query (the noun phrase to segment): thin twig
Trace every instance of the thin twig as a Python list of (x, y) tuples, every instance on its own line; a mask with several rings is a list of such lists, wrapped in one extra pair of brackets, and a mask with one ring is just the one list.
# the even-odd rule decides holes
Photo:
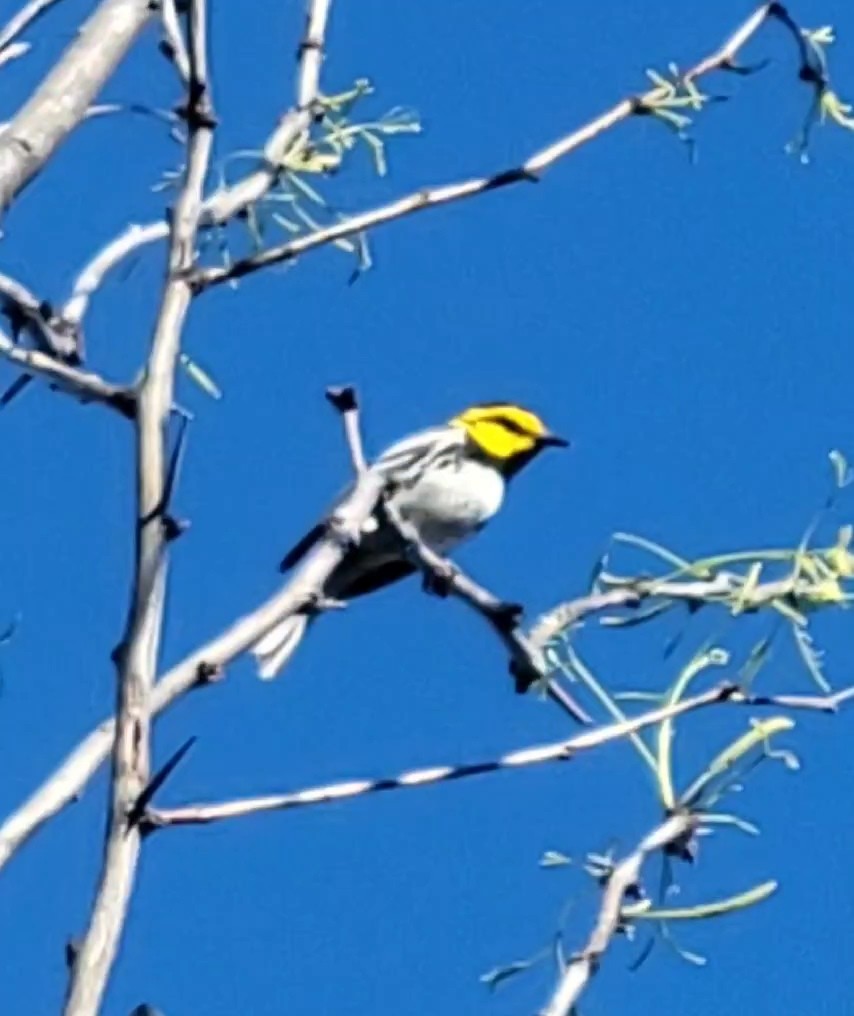
[(0, 331), (0, 354), (17, 366), (26, 374), (39, 377), (85, 403), (95, 402), (109, 406), (130, 419), (135, 415), (136, 396), (132, 389), (106, 381), (96, 374), (74, 367), (39, 350), (26, 349), (18, 345)]
[[(750, 612), (783, 600), (808, 599), (815, 589), (815, 581), (807, 576), (790, 575), (748, 586), (744, 576), (728, 571), (718, 571), (710, 579), (688, 579), (684, 580), (617, 577), (602, 573), (596, 583), (603, 587), (586, 597), (560, 604), (543, 615), (529, 631), (529, 637), (536, 646), (542, 647), (587, 617), (610, 609), (635, 608), (651, 601), (683, 603), (696, 607), (702, 604), (731, 604), (736, 596), (739, 612)], [(607, 617), (601, 623), (624, 624), (625, 620)]]
[[(199, 269), (194, 276), (195, 287), (201, 290), (243, 277), (267, 266), (291, 260), (311, 250), (415, 213), (467, 199), (517, 183), (537, 181), (543, 173), (569, 154), (626, 120), (655, 110), (666, 98), (664, 86), (657, 86), (640, 95), (626, 98), (586, 124), (536, 152), (520, 165), (500, 172), (455, 183), (420, 189), (406, 196), (276, 246), (258, 252), (227, 265)], [(778, 18), (794, 33), (801, 53), (802, 45), (796, 28), (783, 18), (781, 4), (769, 3), (761, 6), (713, 53), (701, 60), (679, 78), (683, 86), (691, 85), (712, 71), (732, 68), (739, 52), (769, 18)]]
[(25, 55), (31, 48), (30, 44), (25, 42), (19, 42), (11, 44), (0, 50), (0, 67), (17, 59)]
[(364, 449), (361, 431), (358, 400), (354, 389), (350, 386), (328, 388), (326, 394), (327, 399), (341, 414), (345, 432), (345, 436), (353, 467), (357, 478), (367, 471), (368, 467)]
[(123, 232), (95, 254), (93, 258), (84, 266), (74, 281), (71, 294), (60, 310), (59, 316), (73, 332), (79, 330), (93, 293), (99, 288), (108, 272), (130, 254), (145, 245), (168, 236), (170, 226), (163, 221), (145, 225), (131, 224)]
[(179, 23), (175, 0), (161, 0), (161, 21), (164, 37), (160, 48), (173, 64), (185, 90), (189, 89), (190, 77), (190, 71), (189, 56)]
[(173, 402), (174, 381), (183, 327), (192, 296), (187, 280), (194, 263), (203, 189), (212, 150), (214, 126), (206, 61), (207, 34), (205, 0), (189, 0), (187, 20), (190, 49), (190, 77), (187, 102), (188, 142), (187, 170), (172, 220), (168, 272), (144, 377), (140, 386), (136, 419), (137, 447), (137, 514), (135, 575), (126, 631), (120, 653), (116, 732), (112, 758), (111, 794), (106, 849), (89, 925), (72, 967), (65, 1016), (94, 1016), (99, 1011), (126, 920), (140, 852), (140, 830), (133, 811), (150, 779), (151, 690), (156, 676), (167, 580), (169, 535), (164, 524), (167, 474), (166, 426)]
[(539, 1016), (570, 1016), (582, 993), (597, 970), (602, 957), (623, 925), (622, 911), (625, 900), (639, 891), (641, 871), (648, 857), (659, 851), (683, 842), (691, 836), (696, 825), (696, 818), (688, 813), (678, 813), (669, 817), (643, 838), (634, 851), (616, 865), (607, 880), (599, 913), (593, 930), (584, 948), (567, 961), (555, 991)]
[(51, 8), (57, 4), (60, 0), (29, 0), (17, 14), (13, 15), (0, 32), (0, 53), (13, 42), (29, 27)]
[(459, 765), (442, 765), (410, 770), (398, 775), (376, 779), (352, 779), (289, 793), (238, 799), (222, 803), (185, 805), (177, 808), (159, 809), (149, 808), (144, 821), (154, 828), (176, 825), (202, 824), (266, 812), (306, 807), (384, 791), (410, 789), (502, 771), (573, 759), (578, 755), (622, 738), (659, 722), (727, 700), (734, 692), (733, 685), (722, 684), (717, 687), (689, 699), (648, 711), (637, 717), (601, 726), (563, 741), (516, 750), (494, 759)]

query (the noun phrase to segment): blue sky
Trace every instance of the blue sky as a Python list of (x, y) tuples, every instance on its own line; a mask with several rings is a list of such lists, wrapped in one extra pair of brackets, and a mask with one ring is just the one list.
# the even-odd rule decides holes
[[(483, 583), (537, 611), (586, 589), (591, 569), (615, 529), (644, 533), (690, 556), (743, 547), (795, 545), (828, 486), (830, 448), (854, 451), (850, 369), (853, 136), (835, 128), (817, 131), (809, 167), (784, 153), (808, 102), (784, 34), (773, 26), (748, 53), (773, 62), (759, 77), (715, 79), (712, 88), (732, 97), (699, 118), (697, 162), (656, 122), (632, 122), (558, 166), (542, 181), (388, 226), (371, 238), (375, 269), (348, 287), (349, 259), (333, 249), (207, 295), (192, 308), (185, 347), (225, 389), (219, 404), (185, 383), (182, 396), (195, 413), (176, 508), (193, 526), (175, 548), (163, 664), (176, 660), (275, 588), (277, 560), (347, 477), (346, 450), (321, 391), (330, 383), (359, 384), (370, 450), (476, 402), (510, 397), (531, 405), (574, 443), (520, 477), (500, 518), (459, 557)], [(169, 1016), (302, 1013), (533, 1013), (554, 977), (548, 961), (489, 995), (478, 975), (548, 947), (567, 901), (566, 948), (582, 943), (596, 896), (577, 868), (540, 871), (540, 854), (626, 848), (658, 818), (654, 793), (630, 748), (619, 746), (571, 764), (155, 837), (147, 843), (127, 936), (104, 1011), (118, 1015), (147, 1000)], [(155, 728), (160, 761), (191, 733), (199, 742), (164, 792), (164, 803), (235, 796), (484, 756), (565, 734), (564, 719), (542, 702), (512, 695), (499, 648), (462, 605), (425, 599), (414, 582), (322, 621), (283, 680), (263, 686), (241, 660), (220, 686), (187, 699)], [(643, 69), (703, 55), (749, 12), (744, 4), (604, 3), (334, 4), (324, 86), (334, 92), (367, 74), (377, 86), (365, 114), (411, 105), (423, 116), (425, 134), (393, 144), (388, 178), (376, 180), (364, 153), (323, 191), (345, 212), (421, 187), (507, 166), (643, 84)], [(123, 626), (131, 548), (131, 432), (117, 419), (34, 388), (1, 415), (0, 468), (8, 480), (0, 514), (0, 613), (22, 619), (0, 662), (0, 812), (9, 811), (113, 703), (111, 652)], [(758, 840), (727, 832), (703, 843), (699, 865), (682, 873), (682, 901), (721, 897), (774, 877), (781, 893), (749, 914), (680, 930), (680, 941), (711, 959), (700, 971), (660, 948), (637, 974), (626, 970), (639, 948), (618, 943), (593, 987), (585, 1012), (731, 1011), (839, 1013), (848, 1012), (854, 881), (848, 861), (852, 767), (845, 717), (798, 717), (799, 775), (765, 766), (736, 803), (764, 832)], [(153, 121), (121, 118), (85, 124), (7, 218), (1, 267), (51, 299), (61, 299), (79, 265), (125, 224), (162, 215), (164, 197), (148, 188), (181, 157)], [(83, 929), (100, 854), (106, 783), (101, 778), (0, 875), (3, 1012), (56, 1012), (64, 986), (63, 942)], [(219, 156), (257, 146), (290, 96), (301, 3), (216, 4), (212, 27)], [(585, 631), (578, 645), (608, 687), (662, 689), (706, 634), (743, 653), (762, 621), (735, 631), (720, 618), (689, 629), (679, 652), (663, 657), (676, 620), (634, 634)], [(111, 278), (94, 304), (87, 328), (90, 363), (111, 377), (130, 377), (149, 337), (163, 255), (154, 249)], [(66, 43), (87, 4), (69, 0), (39, 26), (32, 55), (3, 69), (5, 119)], [(176, 89), (149, 36), (110, 85), (106, 98), (171, 105)], [(807, 27), (833, 22), (841, 39), (832, 52), (839, 91), (853, 95), (854, 11), (841, 0), (799, 0), (792, 12)], [(686, 777), (748, 720), (732, 712), (687, 722), (679, 740)], [(850, 681), (850, 622), (820, 618), (817, 631), (833, 683)], [(794, 654), (783, 645), (763, 678), (763, 690), (811, 690)]]

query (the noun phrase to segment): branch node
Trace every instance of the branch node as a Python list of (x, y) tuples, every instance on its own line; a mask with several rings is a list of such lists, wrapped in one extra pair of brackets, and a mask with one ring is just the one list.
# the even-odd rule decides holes
[(514, 680), (514, 691), (518, 694), (526, 694), (531, 687), (542, 679), (543, 675), (532, 661), (516, 656), (510, 661), (509, 671)]
[(523, 166), (496, 173), (489, 180), (486, 186), (486, 190), (496, 189), (516, 183), (523, 182), (539, 183), (541, 179), (539, 175)]
[(224, 677), (224, 668), (220, 665), (203, 660), (198, 665), (196, 669), (196, 682), (199, 684), (212, 684), (217, 682)]
[(354, 386), (348, 385), (346, 386), (331, 386), (326, 389), (325, 396), (328, 402), (340, 413), (355, 412), (358, 408), (358, 399), (356, 390)]
[(688, 863), (694, 863), (699, 853), (699, 842), (696, 835), (693, 823), (682, 835), (672, 840), (663, 847), (665, 855), (670, 856)]
[(148, 813), (148, 807), (156, 793), (163, 785), (196, 742), (196, 736), (191, 736), (173, 753), (162, 767), (154, 774), (128, 812), (127, 819), (127, 828), (131, 829), (141, 824)]
[(164, 538), (168, 544), (173, 542), (181, 536), (190, 528), (191, 524), (190, 520), (177, 518), (166, 512), (162, 517), (162, 523)]
[(80, 939), (73, 937), (67, 940), (64, 947), (64, 958), (68, 971), (72, 970), (77, 960), (80, 950)]
[(801, 66), (798, 73), (798, 77), (800, 81), (814, 85), (818, 88), (823, 88), (826, 84), (825, 76), (813, 65), (805, 62)]

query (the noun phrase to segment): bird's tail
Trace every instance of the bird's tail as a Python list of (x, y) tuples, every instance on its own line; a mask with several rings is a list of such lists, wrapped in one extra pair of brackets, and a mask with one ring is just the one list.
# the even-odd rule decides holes
[(297, 613), (282, 621), (265, 634), (251, 647), (251, 651), (258, 665), (258, 676), (263, 680), (269, 680), (275, 677), (288, 661), (299, 645), (307, 630), (310, 620), (309, 614)]

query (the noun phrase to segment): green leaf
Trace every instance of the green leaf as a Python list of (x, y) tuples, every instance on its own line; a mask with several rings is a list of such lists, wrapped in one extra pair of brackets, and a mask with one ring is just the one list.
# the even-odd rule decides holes
[(551, 868), (567, 866), (573, 864), (572, 859), (558, 851), (549, 850), (544, 853), (540, 859), (539, 864), (540, 868)]
[(190, 379), (202, 389), (207, 395), (216, 400), (222, 399), (222, 391), (210, 376), (195, 362), (185, 353), (180, 353), (180, 363)]
[(812, 679), (824, 694), (830, 694), (831, 686), (823, 672), (822, 651), (816, 648), (810, 632), (806, 626), (792, 624), (791, 628), (798, 651)]
[(484, 984), (493, 992), (500, 984), (514, 976), (531, 968), (536, 961), (532, 960), (518, 961), (499, 967), (494, 968), (479, 978), (480, 982)]
[(680, 797), (679, 803), (682, 807), (695, 808), (701, 800), (706, 790), (714, 781), (732, 771), (736, 764), (750, 752), (760, 746), (767, 749), (767, 744), (771, 737), (779, 733), (791, 730), (795, 724), (788, 716), (777, 716), (758, 721), (752, 721), (752, 728), (737, 738), (715, 757), (708, 767)]
[(854, 479), (854, 475), (843, 453), (835, 449), (829, 453), (829, 459), (833, 469), (835, 482), (838, 489), (842, 489), (848, 486)]
[(687, 920), (706, 919), (725, 915), (754, 905), (770, 897), (778, 889), (778, 882), (771, 880), (756, 886), (738, 895), (707, 903), (683, 908), (663, 908), (647, 910), (641, 910), (637, 913), (633, 913), (627, 908), (623, 908), (632, 919), (679, 920)]

